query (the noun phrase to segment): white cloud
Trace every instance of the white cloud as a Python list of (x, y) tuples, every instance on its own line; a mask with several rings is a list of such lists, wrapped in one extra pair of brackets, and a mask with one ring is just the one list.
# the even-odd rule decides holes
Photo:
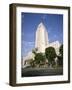
[(22, 54), (22, 56), (25, 55), (30, 51), (32, 51), (33, 47), (34, 49), (35, 43), (36, 42), (32, 42), (28, 41), (30, 42), (26, 41), (22, 41), (22, 46), (21, 44), (22, 48), (21, 46)]

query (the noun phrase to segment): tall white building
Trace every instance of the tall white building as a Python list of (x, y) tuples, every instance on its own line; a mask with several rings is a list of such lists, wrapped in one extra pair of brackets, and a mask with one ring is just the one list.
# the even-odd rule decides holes
[(39, 52), (40, 52), (44, 53), (45, 51), (45, 49), (48, 44), (48, 34), (46, 29), (43, 23), (41, 22), (38, 26), (36, 32), (36, 37), (35, 44), (35, 48), (37, 48)]
[(35, 44), (35, 48), (38, 48), (38, 52), (40, 52), (44, 53), (45, 52), (45, 48), (50, 47), (50, 46), (55, 48), (57, 54), (59, 54), (59, 49), (60, 45), (59, 41), (55, 41), (51, 43), (49, 43), (48, 33), (46, 29), (46, 28), (42, 22), (38, 25), (36, 32), (36, 37)]

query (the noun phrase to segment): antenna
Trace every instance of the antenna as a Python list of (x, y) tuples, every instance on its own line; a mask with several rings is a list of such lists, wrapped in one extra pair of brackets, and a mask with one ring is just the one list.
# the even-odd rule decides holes
[(48, 15), (43, 14), (45, 15), (42, 15), (41, 20), (42, 23), (45, 24), (45, 20), (47, 16)]
[(41, 22), (44, 23), (44, 17), (42, 15), (41, 20)]

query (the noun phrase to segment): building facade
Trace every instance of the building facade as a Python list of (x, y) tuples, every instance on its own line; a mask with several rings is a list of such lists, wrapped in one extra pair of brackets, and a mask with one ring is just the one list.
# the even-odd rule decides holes
[(38, 26), (36, 32), (36, 37), (35, 44), (35, 48), (37, 48), (39, 52), (40, 52), (44, 53), (45, 51), (45, 49), (48, 44), (48, 34), (46, 29), (43, 23), (41, 22)]
[(61, 44), (60, 45), (59, 41), (55, 41), (51, 43), (49, 43), (49, 40), (48, 33), (44, 24), (41, 22), (38, 26), (36, 32), (36, 37), (35, 44), (35, 48), (39, 49), (38, 50), (38, 52), (45, 53), (45, 49), (48, 47), (54, 47), (56, 51), (57, 54), (59, 54), (59, 48)]

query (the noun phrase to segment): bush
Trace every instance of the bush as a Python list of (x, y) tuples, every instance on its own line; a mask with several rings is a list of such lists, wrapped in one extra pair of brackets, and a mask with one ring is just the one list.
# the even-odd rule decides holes
[(36, 65), (37, 63), (40, 67), (40, 64), (46, 60), (45, 55), (42, 53), (37, 53), (35, 56), (35, 59)]
[(49, 47), (45, 49), (45, 54), (47, 59), (50, 64), (52, 64), (53, 61), (54, 63), (54, 58), (56, 58), (56, 53), (54, 48), (53, 47)]

